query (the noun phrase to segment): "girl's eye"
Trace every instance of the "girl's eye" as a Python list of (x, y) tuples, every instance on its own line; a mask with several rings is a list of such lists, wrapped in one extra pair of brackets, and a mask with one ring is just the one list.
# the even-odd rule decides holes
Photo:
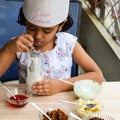
[(35, 31), (37, 29), (34, 27), (29, 27), (27, 28), (31, 31)]
[(53, 31), (51, 30), (44, 30), (44, 33), (47, 34), (51, 33)]

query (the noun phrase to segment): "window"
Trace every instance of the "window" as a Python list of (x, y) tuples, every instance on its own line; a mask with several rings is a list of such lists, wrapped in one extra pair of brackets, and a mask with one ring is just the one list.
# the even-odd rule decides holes
[(116, 42), (120, 45), (120, 0), (84, 0), (84, 1), (91, 10), (96, 16), (100, 22), (101, 22), (108, 32)]

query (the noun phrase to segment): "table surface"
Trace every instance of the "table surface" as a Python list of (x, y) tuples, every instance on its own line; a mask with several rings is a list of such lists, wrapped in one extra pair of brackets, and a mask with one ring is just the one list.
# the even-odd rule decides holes
[[(96, 99), (97, 100), (101, 101), (103, 103), (104, 107), (102, 111), (104, 113), (109, 114), (115, 118), (117, 119), (115, 120), (120, 120), (120, 92), (120, 82), (103, 82), (102, 85), (101, 89)], [(38, 112), (30, 103), (25, 106), (21, 108), (18, 108), (12, 107), (8, 104), (4, 98), (4, 89), (0, 87), (0, 120), (35, 120), (39, 120), (38, 116)], [(77, 100), (77, 99), (73, 91), (69, 91), (67, 92), (63, 92), (50, 96), (34, 96), (31, 98), (31, 102), (33, 102), (37, 104), (38, 106), (42, 108), (43, 106), (50, 105), (50, 106), (55, 105), (61, 105), (67, 107), (73, 112), (76, 113), (75, 108), (75, 106), (73, 105), (58, 102), (59, 99), (71, 101), (73, 101)], [(10, 86), (19, 86), (19, 84), (10, 84)]]

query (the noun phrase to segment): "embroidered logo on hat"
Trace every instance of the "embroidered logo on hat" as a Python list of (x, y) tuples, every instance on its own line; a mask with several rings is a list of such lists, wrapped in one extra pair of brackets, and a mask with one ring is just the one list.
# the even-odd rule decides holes
[(30, 22), (39, 26), (48, 27), (54, 26), (62, 22), (67, 18), (69, 9), (69, 0), (34, 0), (36, 1), (32, 0), (24, 0), (23, 11), (25, 18)]

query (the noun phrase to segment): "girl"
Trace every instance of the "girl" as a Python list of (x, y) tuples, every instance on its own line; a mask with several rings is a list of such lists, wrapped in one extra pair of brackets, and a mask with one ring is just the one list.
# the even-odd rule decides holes
[[(103, 78), (103, 77), (102, 73), (100, 69), (96, 64), (84, 50), (81, 46), (77, 41), (77, 37), (72, 35), (68, 33), (62, 32), (70, 28), (72, 24), (72, 20), (68, 14), (69, 8), (69, 0), (36, 0), (34, 3), (34, 0), (25, 0), (24, 3), (23, 7), (20, 11), (18, 23), (26, 25), (26, 34), (21, 35), (13, 39), (4, 46), (0, 51), (0, 76), (4, 73), (13, 62), (13, 61), (17, 59), (19, 67), (19, 79), (20, 83), (25, 83), (25, 81), (27, 73), (27, 63), (30, 58), (29, 52), (34, 46), (34, 52), (36, 53), (37, 57), (42, 57), (42, 66), (44, 78), (42, 81), (36, 82), (34, 84), (32, 88), (34, 92), (35, 93), (39, 95), (51, 95), (59, 92), (71, 90), (73, 89), (73, 86), (60, 81), (57, 79), (63, 79), (73, 83), (76, 81), (84, 79), (91, 79), (100, 83), (102, 82)], [(72, 58), (73, 59), (74, 59), (79, 66), (84, 70), (84, 73), (74, 77), (71, 77)]]

